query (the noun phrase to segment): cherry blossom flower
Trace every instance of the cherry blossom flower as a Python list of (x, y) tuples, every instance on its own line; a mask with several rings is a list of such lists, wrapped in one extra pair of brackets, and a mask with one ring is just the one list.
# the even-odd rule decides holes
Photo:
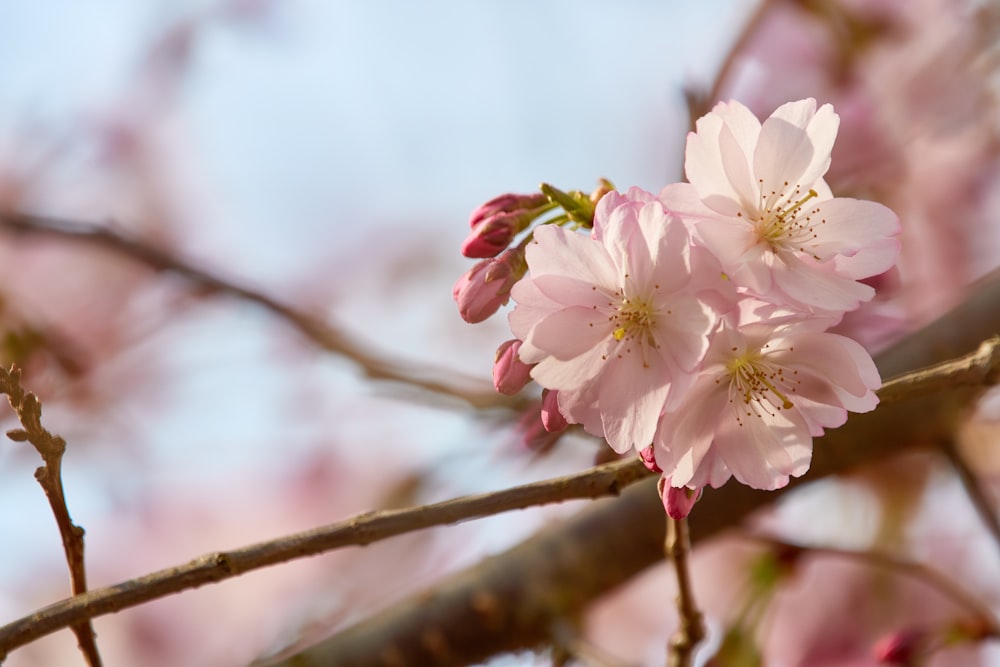
[(513, 334), (523, 341), (518, 353), (522, 362), (535, 365), (530, 375), (544, 388), (558, 391), (558, 409), (571, 423), (582, 423), (589, 432), (606, 438), (616, 452), (650, 445), (661, 413), (668, 404), (677, 402), (692, 378), (708, 346), (707, 336), (717, 322), (713, 310), (692, 293), (690, 233), (680, 219), (667, 213), (654, 195), (634, 188), (625, 195), (613, 192), (603, 196), (596, 209), (593, 232), (588, 236), (555, 226), (537, 228), (526, 252), (529, 274), (510, 292), (517, 305), (509, 317)]
[(757, 318), (745, 316), (753, 309), (744, 308), (744, 322), (736, 322), (736, 314), (722, 320), (706, 355), (700, 375), (679, 406), (663, 415), (654, 444), (655, 459), (672, 486), (698, 489), (710, 484), (717, 488), (733, 475), (742, 483), (758, 489), (774, 489), (786, 485), (790, 477), (805, 474), (810, 464), (813, 437), (846, 422), (847, 412), (868, 412), (879, 402), (873, 390), (882, 384), (873, 360), (860, 344), (845, 337), (822, 330), (830, 323), (823, 317), (797, 320), (791, 317)]
[(697, 122), (696, 131), (688, 135), (685, 168), (689, 183), (670, 185), (660, 194), (667, 208), (685, 214), (693, 225), (696, 238), (717, 256), (728, 276), (755, 295), (772, 302), (814, 312), (845, 312), (872, 298), (874, 289), (858, 280), (885, 272), (895, 263), (898, 252), (899, 221), (892, 211), (876, 202), (834, 197), (822, 177), (830, 166), (830, 155), (840, 120), (829, 104), (817, 109), (813, 98), (781, 105), (763, 124), (740, 102), (721, 103)]

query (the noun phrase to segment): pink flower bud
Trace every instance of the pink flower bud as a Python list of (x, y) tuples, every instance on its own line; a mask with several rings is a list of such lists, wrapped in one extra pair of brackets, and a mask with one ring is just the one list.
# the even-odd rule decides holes
[(558, 405), (558, 391), (550, 390), (545, 389), (542, 393), (541, 419), (544, 427), (548, 432), (553, 433), (561, 432), (567, 428), (568, 424), (566, 419), (559, 410)]
[(524, 214), (517, 212), (506, 212), (486, 219), (474, 226), (472, 231), (463, 244), (461, 251), (464, 256), (472, 258), (483, 258), (494, 257), (508, 247), (518, 232), (522, 230), (521, 219)]
[(493, 374), (494, 385), (497, 391), (506, 395), (514, 395), (523, 389), (530, 379), (530, 372), (532, 365), (525, 364), (518, 358), (517, 354), (522, 342), (516, 338), (505, 342), (499, 347), (496, 353)]
[(647, 468), (654, 473), (663, 473), (662, 469), (657, 465), (654, 451), (654, 447), (651, 445), (639, 451), (639, 456)]
[(898, 631), (883, 637), (874, 647), (874, 656), (878, 664), (893, 665), (905, 667), (917, 664), (917, 660), (923, 655), (925, 646), (926, 634), (920, 630), (910, 629), (911, 630)]
[(469, 223), (471, 228), (487, 219), (502, 213), (545, 207), (550, 203), (547, 197), (543, 193), (527, 194), (512, 194), (508, 193), (496, 197), (483, 204), (471, 214)]
[(702, 489), (693, 490), (685, 487), (674, 487), (670, 485), (670, 479), (665, 476), (658, 481), (658, 487), (666, 513), (673, 519), (678, 520), (686, 518), (702, 493)]
[(453, 297), (457, 303), (461, 317), (469, 323), (480, 323), (492, 315), (509, 300), (511, 288), (526, 272), (523, 248), (514, 248), (495, 259), (487, 259), (478, 263), (458, 280), (453, 287)]

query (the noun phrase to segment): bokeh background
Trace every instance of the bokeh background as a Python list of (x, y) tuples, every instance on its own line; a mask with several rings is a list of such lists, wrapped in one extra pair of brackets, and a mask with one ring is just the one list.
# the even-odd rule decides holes
[[(830, 178), (837, 192), (876, 199), (896, 208), (907, 228), (900, 271), (882, 279), (883, 296), (852, 325), (874, 350), (931, 319), (961, 298), (966, 285), (998, 264), (994, 15), (990, 2), (753, 2), (746, 0), (591, 2), (346, 2), (235, 0), (163, 2), (0, 0), (0, 208), (113, 227), (221, 277), (323, 318), (380, 359), (417, 365), (436, 379), (487, 388), (494, 348), (508, 336), (502, 316), (473, 327), (459, 320), (450, 292), (454, 280), (471, 265), (457, 253), (473, 207), (501, 192), (530, 192), (541, 182), (590, 191), (601, 177), (654, 191), (682, 177), (684, 137), (692, 119), (719, 97), (736, 96), (764, 115), (784, 101), (811, 96), (836, 104), (844, 125)], [(327, 523), (367, 510), (424, 503), (580, 470), (595, 461), (598, 443), (571, 435), (545, 456), (524, 446), (511, 416), (366, 377), (355, 360), (321, 350), (274, 313), (96, 247), (6, 230), (0, 237), (0, 352), (25, 369), (24, 384), (42, 398), (45, 425), (70, 442), (63, 471), (72, 516), (86, 528), (90, 585), (103, 586), (199, 556)], [(416, 534), (271, 569), (95, 620), (99, 645), (108, 665), (235, 665), (341, 626), (513, 543), (580, 506), (580, 502)], [(1000, 598), (996, 553), (951, 473), (936, 460), (917, 457), (801, 493), (760, 521), (791, 535), (861, 548), (892, 543), (961, 571), (997, 608)], [(903, 609), (937, 604), (908, 589), (877, 611), (859, 593), (872, 585), (865, 568), (835, 565), (803, 574), (777, 606), (761, 644), (783, 647), (773, 665), (859, 665)], [(56, 527), (32, 474), (38, 457), (25, 443), (0, 443), (0, 621), (12, 620), (69, 593)], [(673, 622), (666, 568), (658, 568), (593, 612), (587, 628), (596, 646), (633, 664), (659, 664)], [(708, 609), (725, 607), (740, 587), (753, 551), (732, 542), (708, 547), (697, 562)], [(13, 652), (10, 666), (82, 663), (69, 631)], [(998, 651), (974, 645), (933, 664), (1000, 664)], [(985, 479), (997, 481), (996, 456), (978, 458)], [(495, 664), (549, 664), (535, 656), (516, 656)], [(715, 647), (725, 620), (712, 620)]]

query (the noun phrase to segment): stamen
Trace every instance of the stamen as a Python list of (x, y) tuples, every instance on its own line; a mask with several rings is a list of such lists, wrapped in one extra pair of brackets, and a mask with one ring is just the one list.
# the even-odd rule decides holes
[[(731, 359), (728, 364), (730, 403), (734, 404), (736, 422), (742, 427), (744, 417), (756, 416), (761, 419), (765, 414), (773, 418), (776, 413), (772, 411), (773, 401), (767, 397), (771, 395), (780, 400), (781, 404), (777, 409), (792, 409), (794, 405), (789, 398), (789, 393), (795, 393), (799, 380), (785, 376), (784, 369), (773, 364), (759, 351), (746, 351)], [(741, 402), (744, 407), (739, 407), (736, 402)]]

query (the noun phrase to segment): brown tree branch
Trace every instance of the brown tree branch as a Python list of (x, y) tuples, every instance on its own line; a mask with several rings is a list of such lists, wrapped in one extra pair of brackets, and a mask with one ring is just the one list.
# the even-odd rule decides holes
[(950, 360), (895, 377), (885, 382), (879, 392), (880, 402), (886, 403), (923, 395), (928, 395), (963, 386), (981, 387), (993, 385), (1000, 381), (1000, 335), (982, 342), (974, 353)]
[[(35, 476), (45, 494), (58, 526), (70, 575), (73, 597), (85, 594), (87, 590), (84, 556), (84, 530), (73, 523), (67, 505), (61, 477), (61, 464), (66, 445), (62, 438), (51, 433), (41, 425), (41, 405), (34, 393), (26, 392), (20, 384), (20, 371), (14, 365), (8, 371), (0, 367), (0, 392), (7, 395), (11, 406), (17, 415), (23, 428), (6, 432), (9, 438), (17, 442), (29, 441), (42, 458), (44, 465), (35, 470)], [(99, 667), (102, 663), (97, 647), (94, 630), (89, 619), (79, 618), (70, 625), (77, 638), (80, 649), (90, 667)]]
[[(298, 666), (470, 665), (502, 652), (530, 649), (548, 641), (551, 626), (562, 619), (575, 618), (595, 599), (662, 558), (663, 510), (652, 479), (627, 489), (618, 500), (597, 502), (572, 520), (546, 530), (515, 547), (439, 583), (434, 589), (407, 599), (306, 650), (266, 663)], [(951, 436), (956, 422), (983, 388), (963, 384), (938, 394), (915, 394), (887, 402), (871, 413), (852, 415), (845, 425), (816, 440), (811, 471), (778, 492), (757, 491), (735, 483), (705, 493), (691, 512), (691, 540), (695, 544), (741, 522), (747, 515), (803, 484), (923, 445), (929, 447)], [(950, 313), (879, 355), (876, 362), (885, 378), (965, 354), (1000, 331), (1000, 274), (998, 270), (972, 287), (968, 298)]]
[[(190, 563), (62, 601), (0, 628), (0, 655), (59, 628), (193, 587), (227, 579), (255, 569), (349, 545), (361, 545), (406, 532), (549, 502), (611, 494), (649, 474), (638, 461), (609, 464), (569, 477), (412, 509), (364, 514), (342, 523), (227, 552), (212, 553)], [(968, 368), (980, 367), (985, 347), (955, 362), (939, 365), (933, 374), (923, 370), (910, 374), (938, 387), (943, 386), (940, 375), (957, 374), (963, 379), (952, 393), (935, 397), (922, 390), (920, 382), (910, 382), (907, 377), (885, 383), (896, 403), (886, 403), (873, 413), (852, 416), (847, 425), (819, 439), (811, 477), (816, 478), (901, 450), (920, 435), (933, 440), (950, 431), (958, 406), (964, 405), (979, 388), (968, 384), (975, 376), (984, 381), (997, 378), (993, 371), (970, 376)], [(646, 492), (619, 506), (630, 508), (624, 518), (616, 515), (623, 510), (613, 504), (616, 527), (605, 526), (607, 509), (597, 510), (589, 521), (586, 514), (574, 528), (588, 537), (559, 535), (557, 539), (570, 545), (599, 533), (614, 550), (599, 557), (596, 575), (571, 567), (574, 578), (580, 578), (574, 593), (549, 591), (540, 608), (549, 621), (562, 618), (594, 595), (651, 563), (643, 546), (648, 539), (661, 553), (664, 534), (650, 536), (647, 524), (635, 522), (638, 515), (662, 524), (662, 507), (649, 484), (639, 484)], [(732, 483), (701, 499), (695, 509), (699, 518), (692, 528), (692, 539), (701, 539), (737, 522), (755, 507), (771, 501), (781, 493), (762, 493)], [(513, 630), (512, 637), (523, 637), (522, 610), (501, 604), (496, 592), (466, 591), (472, 601), (475, 622)], [(532, 540), (517, 548), (545, 555), (546, 560), (564, 549), (548, 543), (541, 549)], [(547, 632), (529, 612), (530, 625), (542, 634), (527, 646), (545, 638)], [(545, 591), (554, 581), (570, 582), (549, 571), (543, 578)], [(625, 559), (617, 547), (622, 543), (638, 549)], [(922, 334), (938, 341), (933, 349), (944, 349), (932, 326)], [(437, 634), (433, 641), (423, 643), (438, 648), (442, 645)], [(593, 545), (579, 552), (593, 559)], [(565, 557), (550, 561), (565, 569)], [(922, 347), (906, 341), (906, 345), (920, 353)], [(614, 539), (614, 529), (624, 528), (626, 532)], [(342, 664), (369, 664), (370, 654), (359, 662)], [(430, 662), (426, 664), (464, 664), (464, 662)], [(458, 652), (459, 660), (468, 659), (468, 653)], [(517, 619), (503, 618), (516, 610)], [(501, 576), (509, 562), (493, 576)], [(474, 579), (486, 576), (478, 571)]]
[(114, 612), (174, 593), (231, 578), (253, 570), (351, 545), (365, 545), (397, 535), (434, 526), (445, 525), (538, 505), (620, 494), (620, 490), (651, 474), (638, 459), (607, 464), (580, 473), (490, 493), (468, 496), (420, 507), (366, 513), (335, 524), (230, 551), (208, 554), (183, 565), (170, 568), (58, 602), (0, 628), (0, 660), (11, 650), (59, 629), (101, 615)]
[[(45, 238), (94, 246), (144, 264), (155, 271), (168, 272), (182, 277), (200, 290), (223, 295), (253, 303), (284, 320), (304, 337), (321, 349), (351, 359), (368, 378), (410, 386), (433, 394), (459, 399), (477, 408), (502, 407), (516, 407), (524, 401), (497, 393), (489, 384), (435, 367), (391, 358), (367, 347), (318, 317), (282, 302), (262, 292), (223, 278), (147, 242), (105, 225), (65, 220), (10, 211), (0, 211), (0, 230), (20, 236)], [(454, 376), (458, 382), (446, 382), (439, 379), (446, 374)]]

